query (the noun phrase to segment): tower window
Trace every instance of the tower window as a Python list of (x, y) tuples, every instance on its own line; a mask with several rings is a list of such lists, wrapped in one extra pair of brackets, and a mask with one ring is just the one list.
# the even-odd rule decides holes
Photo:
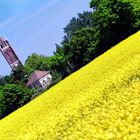
[(0, 48), (4, 48), (4, 46), (2, 45), (0, 45)]

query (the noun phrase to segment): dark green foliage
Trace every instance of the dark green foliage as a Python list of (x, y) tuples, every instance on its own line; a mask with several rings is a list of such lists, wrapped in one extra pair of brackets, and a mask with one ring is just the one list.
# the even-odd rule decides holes
[(13, 84), (8, 84), (2, 87), (0, 87), (0, 107), (1, 105), (0, 112), (0, 116), (1, 118), (16, 110), (17, 109), (22, 106), (29, 102), (31, 99), (31, 97), (34, 92), (34, 91), (22, 86)]
[(93, 9), (94, 10), (93, 15), (93, 26), (96, 31), (98, 34), (99, 38), (96, 38), (99, 40), (98, 49), (98, 55), (102, 53), (119, 42), (123, 40), (140, 29), (140, 6), (138, 6), (138, 1), (140, 2), (139, 0), (136, 2), (137, 1), (125, 0), (92, 0), (90, 5)]
[(67, 56), (67, 60), (69, 60), (69, 62), (74, 70), (74, 71), (78, 69), (83, 66), (89, 62), (94, 58), (95, 58), (96, 54), (95, 55), (97, 42), (93, 39), (96, 37), (95, 30), (91, 28), (86, 28), (81, 30), (80, 30), (74, 33), (69, 43), (65, 43), (63, 47), (64, 47), (65, 52), (65, 56)]
[(6, 83), (9, 84), (13, 84), (15, 82), (12, 76), (13, 75), (7, 75), (3, 77)]
[[(54, 56), (51, 57), (51, 68), (55, 69), (61, 74), (62, 78), (63, 78), (70, 74), (91, 60), (91, 53), (95, 48), (89, 48), (89, 44), (91, 44), (91, 39), (92, 37), (92, 46), (96, 45), (95, 44), (94, 40), (93, 42), (93, 36), (95, 35), (90, 33), (92, 32), (93, 34), (92, 23), (92, 12), (85, 12), (78, 14), (78, 16), (76, 19), (75, 17), (71, 19), (68, 25), (64, 28), (64, 32), (65, 34), (64, 39), (61, 44), (62, 45), (57, 45), (56, 43), (56, 53), (55, 51)], [(84, 58), (81, 62), (81, 59), (84, 54), (84, 52), (86, 56), (88, 51), (90, 54), (88, 54), (87, 58)], [(84, 29), (86, 30), (81, 30)], [(90, 38), (88, 38), (89, 36)], [(86, 49), (86, 53), (85, 51)], [(91, 37), (90, 36), (91, 34)], [(87, 42), (84, 42), (85, 41)], [(88, 50), (87, 49), (88, 47)]]
[(83, 13), (79, 13), (77, 18), (73, 17), (70, 21), (68, 25), (64, 28), (64, 34), (65, 32), (64, 40), (68, 39), (69, 41), (70, 39), (75, 32), (84, 28), (92, 28), (93, 26), (92, 16), (92, 12), (84, 11)]
[(0, 86), (4, 86), (6, 83), (6, 82), (4, 77), (0, 76)]
[(5, 115), (6, 105), (4, 95), (2, 90), (3, 88), (4, 87), (0, 86), (0, 119), (4, 117)]
[(80, 14), (79, 13), (77, 18), (72, 18), (69, 23), (64, 29), (65, 36), (61, 44), (56, 46), (57, 48), (55, 53), (51, 60), (52, 60), (52, 67), (56, 69), (61, 73), (63, 77), (64, 77), (85, 65), (93, 59), (101, 54), (113, 46), (129, 36), (134, 33), (140, 29), (140, 0), (92, 0), (90, 4), (90, 5), (93, 9), (93, 13), (89, 12), (84, 12)]
[(45, 70), (45, 71), (49, 70), (48, 61), (48, 57), (42, 55), (34, 54), (36, 53), (33, 54), (27, 58), (26, 62), (25, 63), (25, 67), (24, 65), (26, 73), (29, 74), (35, 71), (36, 70)]
[(59, 73), (61, 73), (61, 76), (64, 77), (68, 75), (67, 61), (64, 53), (63, 49), (60, 48), (62, 47), (58, 48), (57, 49), (57, 50), (55, 54), (53, 55), (55, 56), (50, 57), (50, 66), (52, 70), (55, 70)]
[(26, 72), (24, 67), (18, 67), (16, 70), (12, 71), (11, 76), (12, 80), (15, 80), (13, 82), (14, 84), (18, 84), (26, 86), (27, 80), (28, 82), (28, 77), (27, 72)]

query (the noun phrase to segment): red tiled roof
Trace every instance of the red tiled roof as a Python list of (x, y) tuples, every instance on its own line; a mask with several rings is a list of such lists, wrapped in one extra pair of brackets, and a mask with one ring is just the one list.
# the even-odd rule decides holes
[(51, 72), (47, 71), (36, 71), (32, 73), (28, 79), (27, 86), (28, 86), (34, 82), (41, 79), (43, 77), (49, 74)]

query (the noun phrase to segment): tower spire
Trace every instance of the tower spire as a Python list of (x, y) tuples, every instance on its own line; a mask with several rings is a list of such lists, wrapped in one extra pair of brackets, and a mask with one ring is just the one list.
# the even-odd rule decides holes
[(12, 48), (8, 41), (5, 37), (0, 37), (0, 50), (2, 54), (12, 69), (13, 70), (14, 70), (18, 67), (23, 65), (22, 64), (21, 62)]

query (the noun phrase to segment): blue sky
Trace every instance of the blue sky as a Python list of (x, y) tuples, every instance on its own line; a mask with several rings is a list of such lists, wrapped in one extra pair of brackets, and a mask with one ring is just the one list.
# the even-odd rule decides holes
[[(18, 56), (22, 62), (24, 65), (24, 63), (28, 56), (32, 54), (32, 53), (36, 53), (48, 56), (51, 56), (55, 50), (55, 43), (59, 44), (62, 40), (64, 34), (63, 32), (63, 28), (67, 25), (71, 18), (77, 16), (77, 13), (90, 10), (89, 5), (90, 0), (0, 0), (0, 36), (5, 36), (9, 41)], [(0, 55), (0, 73), (1, 75), (5, 75), (10, 74), (11, 69), (1, 54)]]

